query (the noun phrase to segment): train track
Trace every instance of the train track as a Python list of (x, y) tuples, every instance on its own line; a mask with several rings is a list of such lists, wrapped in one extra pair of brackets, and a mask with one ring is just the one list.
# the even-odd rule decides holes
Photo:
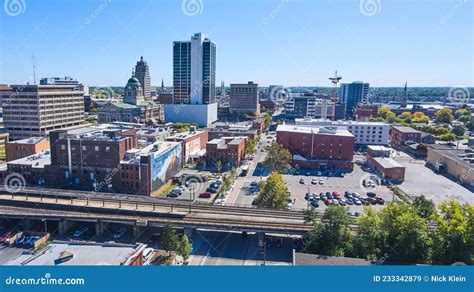
[[(207, 213), (219, 213), (232, 215), (246, 215), (256, 217), (268, 217), (299, 220), (304, 220), (304, 213), (300, 211), (278, 210), (261, 209), (252, 207), (245, 207), (213, 205), (205, 205), (193, 204), (189, 201), (182, 202), (175, 200), (163, 199), (159, 199), (148, 197), (125, 195), (120, 195), (100, 193), (91, 194), (87, 192), (50, 189), (29, 188), (14, 194), (4, 192), (3, 196), (11, 196), (14, 198), (19, 196), (24, 197), (42, 197), (64, 199), (81, 200), (85, 202), (100, 202), (112, 204), (134, 204), (138, 207), (152, 207), (171, 208), (171, 204), (173, 208), (182, 209), (191, 209), (192, 212)], [(1, 193), (2, 188), (0, 188)]]

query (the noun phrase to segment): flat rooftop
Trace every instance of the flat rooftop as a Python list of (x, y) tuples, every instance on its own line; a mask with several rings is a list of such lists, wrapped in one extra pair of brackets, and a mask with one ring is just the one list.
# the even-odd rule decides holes
[(158, 141), (146, 146), (142, 148), (134, 148), (127, 151), (125, 155), (125, 159), (120, 162), (123, 163), (127, 163), (131, 164), (138, 163), (140, 156), (146, 156), (150, 154), (150, 153), (154, 153), (155, 155), (159, 155), (172, 148), (176, 146), (180, 145), (180, 142)]
[(390, 151), (393, 150), (389, 147), (378, 145), (368, 145), (367, 148), (373, 151)]
[(346, 120), (341, 120), (333, 121), (329, 119), (325, 119), (305, 118), (296, 118), (295, 120), (295, 124), (312, 124), (310, 123), (319, 124), (323, 124), (340, 125), (345, 126), (354, 125), (381, 126), (388, 126), (388, 124), (383, 122), (358, 121)]
[(392, 126), (393, 128), (398, 130), (399, 131), (403, 133), (421, 133), (421, 132), (417, 130), (410, 127), (404, 126)]
[(387, 169), (392, 168), (396, 168), (403, 167), (402, 165), (393, 159), (391, 158), (377, 157), (372, 158), (379, 163), (383, 168)]
[(199, 135), (204, 133), (206, 131), (199, 130), (195, 130), (197, 131), (190, 131), (178, 133), (174, 135), (167, 137), (167, 139), (184, 139), (182, 140), (189, 138)]
[(11, 141), (8, 143), (21, 144), (36, 144), (46, 138), (42, 137), (30, 137), (28, 138), (23, 139), (19, 140)]
[[(134, 245), (114, 244), (74, 243), (54, 241), (46, 247), (44, 252), (35, 258), (33, 255), (23, 255), (14, 260), (7, 263), (7, 265), (34, 265), (38, 266), (57, 265), (120, 265), (126, 261), (136, 250), (139, 247)], [(73, 255), (71, 259), (67, 261), (60, 262), (59, 259), (62, 252), (67, 252)]]
[(468, 149), (457, 149), (447, 146), (435, 144), (428, 147), (428, 151), (433, 151), (439, 153), (439, 154), (455, 161), (468, 167), (469, 168), (474, 169), (474, 163), (470, 163), (469, 161), (463, 160), (468, 158), (468, 154), (469, 155), (473, 156), (473, 161), (474, 159), (474, 151), (471, 153), (465, 151), (471, 151)]
[(315, 134), (334, 135), (341, 136), (354, 137), (350, 132), (344, 129), (337, 128), (333, 128), (321, 126), (313, 126), (293, 125), (278, 125), (276, 131), (298, 132), (300, 133)]
[(50, 165), (51, 163), (51, 154), (49, 150), (25, 157), (11, 161), (7, 162), (7, 164), (20, 165), (30, 165), (34, 168), (44, 168), (45, 165)]

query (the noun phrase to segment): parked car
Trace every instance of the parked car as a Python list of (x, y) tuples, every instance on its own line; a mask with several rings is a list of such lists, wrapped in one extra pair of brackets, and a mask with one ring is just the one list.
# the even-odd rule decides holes
[(86, 233), (88, 232), (89, 228), (85, 227), (84, 227), (77, 230), (73, 233), (73, 237), (78, 238), (82, 236)]
[(340, 198), (339, 203), (341, 206), (346, 206), (347, 202), (346, 204), (346, 200), (342, 199), (341, 200)]
[(338, 200), (336, 199), (334, 199), (332, 205), (337, 206), (339, 206), (340, 205)]
[(375, 197), (376, 203), (382, 205), (385, 203), (385, 200), (379, 197)]
[(357, 198), (355, 199), (354, 200), (354, 204), (356, 205), (360, 205), (363, 203)]
[(302, 177), (299, 181), (300, 184), (304, 184), (305, 183), (303, 178)]
[(320, 194), (320, 199), (321, 201), (325, 201), (327, 198), (327, 196), (323, 193)]
[(374, 198), (369, 198), (369, 203), (373, 205), (377, 204), (377, 200)]
[(6, 240), (10, 237), (12, 233), (10, 232), (5, 233), (1, 238), (0, 236), (0, 244), (4, 243), (5, 241)]
[(324, 180), (323, 179), (319, 179), (319, 184), (322, 185), (324, 184)]
[(346, 201), (347, 205), (354, 205), (354, 201), (350, 198), (349, 197)]
[(204, 192), (199, 194), (199, 198), (209, 198), (213, 195), (212, 194), (211, 192)]
[(218, 191), (216, 188), (208, 187), (206, 190), (206, 192), (215, 193), (219, 192)]
[(328, 196), (327, 197), (330, 199), (334, 199), (334, 197), (332, 193), (330, 193), (326, 195)]
[(333, 200), (328, 198), (328, 199), (325, 200), (325, 204), (328, 205), (329, 205), (333, 204)]
[(125, 227), (123, 227), (119, 228), (113, 235), (114, 240), (115, 239), (119, 239), (124, 236), (127, 230)]
[(376, 193), (374, 192), (367, 192), (367, 196), (370, 197), (375, 197), (376, 195)]
[(318, 184), (318, 180), (315, 178), (313, 178), (311, 182), (311, 184), (314, 184), (312, 185), (317, 184)]
[(316, 208), (320, 207), (319, 206), (319, 202), (316, 200), (312, 200), (311, 205)]

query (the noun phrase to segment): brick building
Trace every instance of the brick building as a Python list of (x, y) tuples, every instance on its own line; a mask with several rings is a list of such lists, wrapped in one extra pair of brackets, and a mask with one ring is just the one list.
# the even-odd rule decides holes
[(404, 181), (405, 171), (405, 167), (404, 167), (392, 158), (386, 157), (377, 157), (367, 156), (367, 162), (369, 166), (373, 169), (376, 174), (380, 175), (383, 179), (387, 179), (397, 183)]
[[(46, 165), (46, 185), (57, 188), (66, 188), (103, 191), (118, 191), (119, 179), (117, 175), (120, 162), (125, 157), (125, 152), (133, 148), (137, 147), (137, 139), (135, 136), (135, 131), (107, 130), (98, 130), (94, 128), (80, 128), (82, 129), (53, 131), (50, 133), (51, 147), (51, 165)], [(105, 181), (108, 183), (98, 188), (98, 184)]]
[(210, 166), (215, 165), (216, 161), (221, 161), (223, 167), (226, 168), (238, 167), (244, 157), (245, 153), (245, 137), (225, 137), (221, 139), (214, 139), (210, 141), (206, 144), (206, 163)]
[(390, 130), (390, 142), (392, 146), (396, 148), (400, 148), (404, 146), (408, 143), (419, 143), (421, 139), (421, 134), (422, 132), (417, 130), (410, 127), (402, 126), (392, 126)]
[(293, 155), (293, 164), (303, 168), (317, 169), (322, 171), (351, 172), (353, 169), (353, 152), (355, 140), (354, 136), (348, 131), (335, 128), (285, 125), (279, 125), (276, 130), (277, 134), (277, 143), (290, 151)]
[(194, 130), (196, 131), (191, 131), (177, 134), (166, 138), (166, 141), (180, 142), (182, 146), (183, 156), (183, 161), (187, 162), (194, 159), (197, 159), (205, 154), (206, 144), (208, 141), (208, 134), (207, 130), (202, 131), (200, 130)]
[(209, 141), (215, 139), (220, 139), (224, 137), (240, 137), (244, 136), (252, 139), (256, 139), (259, 134), (259, 130), (253, 127), (252, 123), (237, 123), (233, 124), (225, 123), (216, 123), (214, 126), (207, 129), (209, 134), (208, 135)]
[(6, 151), (6, 160), (9, 161), (15, 160), (45, 151), (45, 150), (49, 150), (50, 146), (49, 140), (45, 138), (41, 137), (32, 137), (30, 138), (7, 142), (5, 147)]

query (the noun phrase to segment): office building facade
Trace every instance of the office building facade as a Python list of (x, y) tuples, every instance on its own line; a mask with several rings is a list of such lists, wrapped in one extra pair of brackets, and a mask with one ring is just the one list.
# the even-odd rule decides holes
[(230, 113), (246, 113), (253, 114), (257, 117), (260, 113), (259, 95), (258, 88), (258, 84), (251, 82), (246, 83), (248, 84), (230, 84)]
[(369, 83), (365, 83), (358, 81), (350, 83), (344, 83), (340, 85), (339, 94), (339, 102), (345, 105), (346, 117), (352, 118), (359, 102), (366, 101), (368, 95), (369, 89)]
[(12, 85), (10, 91), (2, 93), (2, 101), (4, 124), (5, 128), (10, 134), (13, 139), (27, 138), (34, 136), (44, 136), (53, 130), (76, 126), (83, 124), (84, 120), (84, 93), (77, 90), (76, 86), (72, 85)]

